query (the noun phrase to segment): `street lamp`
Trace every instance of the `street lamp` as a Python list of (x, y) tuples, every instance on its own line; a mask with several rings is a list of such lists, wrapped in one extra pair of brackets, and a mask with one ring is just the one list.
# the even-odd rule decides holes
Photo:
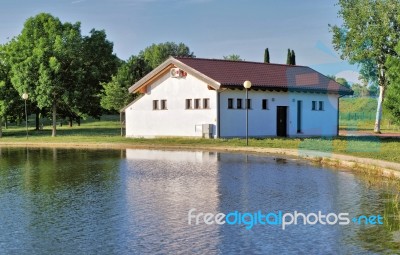
[(29, 97), (27, 93), (23, 93), (22, 98), (24, 99), (25, 103), (25, 109), (26, 125), (26, 137), (28, 140), (28, 123), (27, 108), (27, 101), (28, 97)]
[(250, 81), (246, 80), (243, 84), (243, 85), (246, 90), (246, 146), (248, 146), (248, 110), (249, 106), (248, 97), (248, 91), (251, 87), (252, 85)]

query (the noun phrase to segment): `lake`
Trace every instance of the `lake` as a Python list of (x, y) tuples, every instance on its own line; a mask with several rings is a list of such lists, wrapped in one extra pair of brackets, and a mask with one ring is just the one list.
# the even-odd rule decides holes
[[(90, 150), (0, 147), (0, 254), (282, 254), (365, 254), (398, 253), (400, 248), (399, 199), (398, 192), (390, 183), (371, 177), (309, 164), (301, 160), (268, 156), (196, 151), (126, 150)], [(206, 213), (209, 217), (224, 213), (225, 224), (215, 218), (213, 224), (205, 224)], [(309, 220), (305, 225), (301, 219), (295, 224), (290, 222), (294, 212), (301, 213)], [(318, 212), (330, 216), (324, 219), (330, 224), (314, 223), (314, 217)], [(338, 220), (334, 221), (341, 212), (350, 222)], [(259, 213), (267, 215), (263, 221)], [(287, 223), (283, 230), (282, 221)]]

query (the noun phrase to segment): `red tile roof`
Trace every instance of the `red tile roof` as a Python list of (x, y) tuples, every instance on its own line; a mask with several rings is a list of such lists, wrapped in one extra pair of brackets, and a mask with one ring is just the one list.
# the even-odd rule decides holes
[(244, 80), (250, 80), (254, 88), (260, 88), (295, 91), (307, 91), (337, 93), (343, 95), (352, 95), (353, 91), (339, 84), (333, 80), (310, 68), (305, 66), (260, 63), (256, 62), (222, 60), (212, 59), (188, 58), (176, 57), (177, 60), (196, 70), (214, 80), (220, 83), (222, 87), (243, 87)]

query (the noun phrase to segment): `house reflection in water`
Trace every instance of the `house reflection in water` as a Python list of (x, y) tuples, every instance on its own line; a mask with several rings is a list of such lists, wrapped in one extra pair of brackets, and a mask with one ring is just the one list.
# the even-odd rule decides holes
[(123, 162), (125, 170), (126, 192), (128, 225), (138, 226), (130, 231), (140, 248), (142, 253), (173, 253), (179, 250), (183, 253), (194, 253), (206, 250), (210, 251), (218, 249), (219, 237), (218, 225), (208, 225), (202, 224), (197, 226), (188, 224), (188, 211), (193, 208), (200, 212), (218, 213), (219, 204), (218, 175), (218, 153), (212, 152), (203, 152), (144, 150), (135, 150), (127, 149), (126, 154), (127, 161)]

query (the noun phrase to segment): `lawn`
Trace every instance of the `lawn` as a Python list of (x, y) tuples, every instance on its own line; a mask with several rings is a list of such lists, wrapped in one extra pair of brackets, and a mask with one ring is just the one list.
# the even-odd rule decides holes
[[(163, 146), (180, 146), (189, 148), (204, 147), (245, 147), (245, 139), (210, 139), (176, 138), (134, 139), (121, 137), (118, 116), (106, 116), (100, 120), (90, 120), (82, 121), (81, 126), (74, 125), (72, 128), (67, 125), (58, 126), (57, 137), (51, 137), (51, 131), (50, 126), (46, 125), (43, 130), (38, 131), (34, 131), (32, 127), (29, 128), (29, 139), (26, 138), (26, 132), (24, 126), (10, 126), (7, 130), (3, 129), (3, 138), (0, 139), (0, 143), (26, 142), (33, 143), (84, 143), (95, 144), (104, 143), (128, 145)], [(331, 139), (325, 138), (278, 138), (250, 139), (249, 143), (251, 147), (265, 148), (278, 148), (303, 149), (344, 154), (396, 162), (400, 162), (400, 139), (390, 138), (380, 138), (372, 136), (360, 137), (349, 137), (342, 136)]]

